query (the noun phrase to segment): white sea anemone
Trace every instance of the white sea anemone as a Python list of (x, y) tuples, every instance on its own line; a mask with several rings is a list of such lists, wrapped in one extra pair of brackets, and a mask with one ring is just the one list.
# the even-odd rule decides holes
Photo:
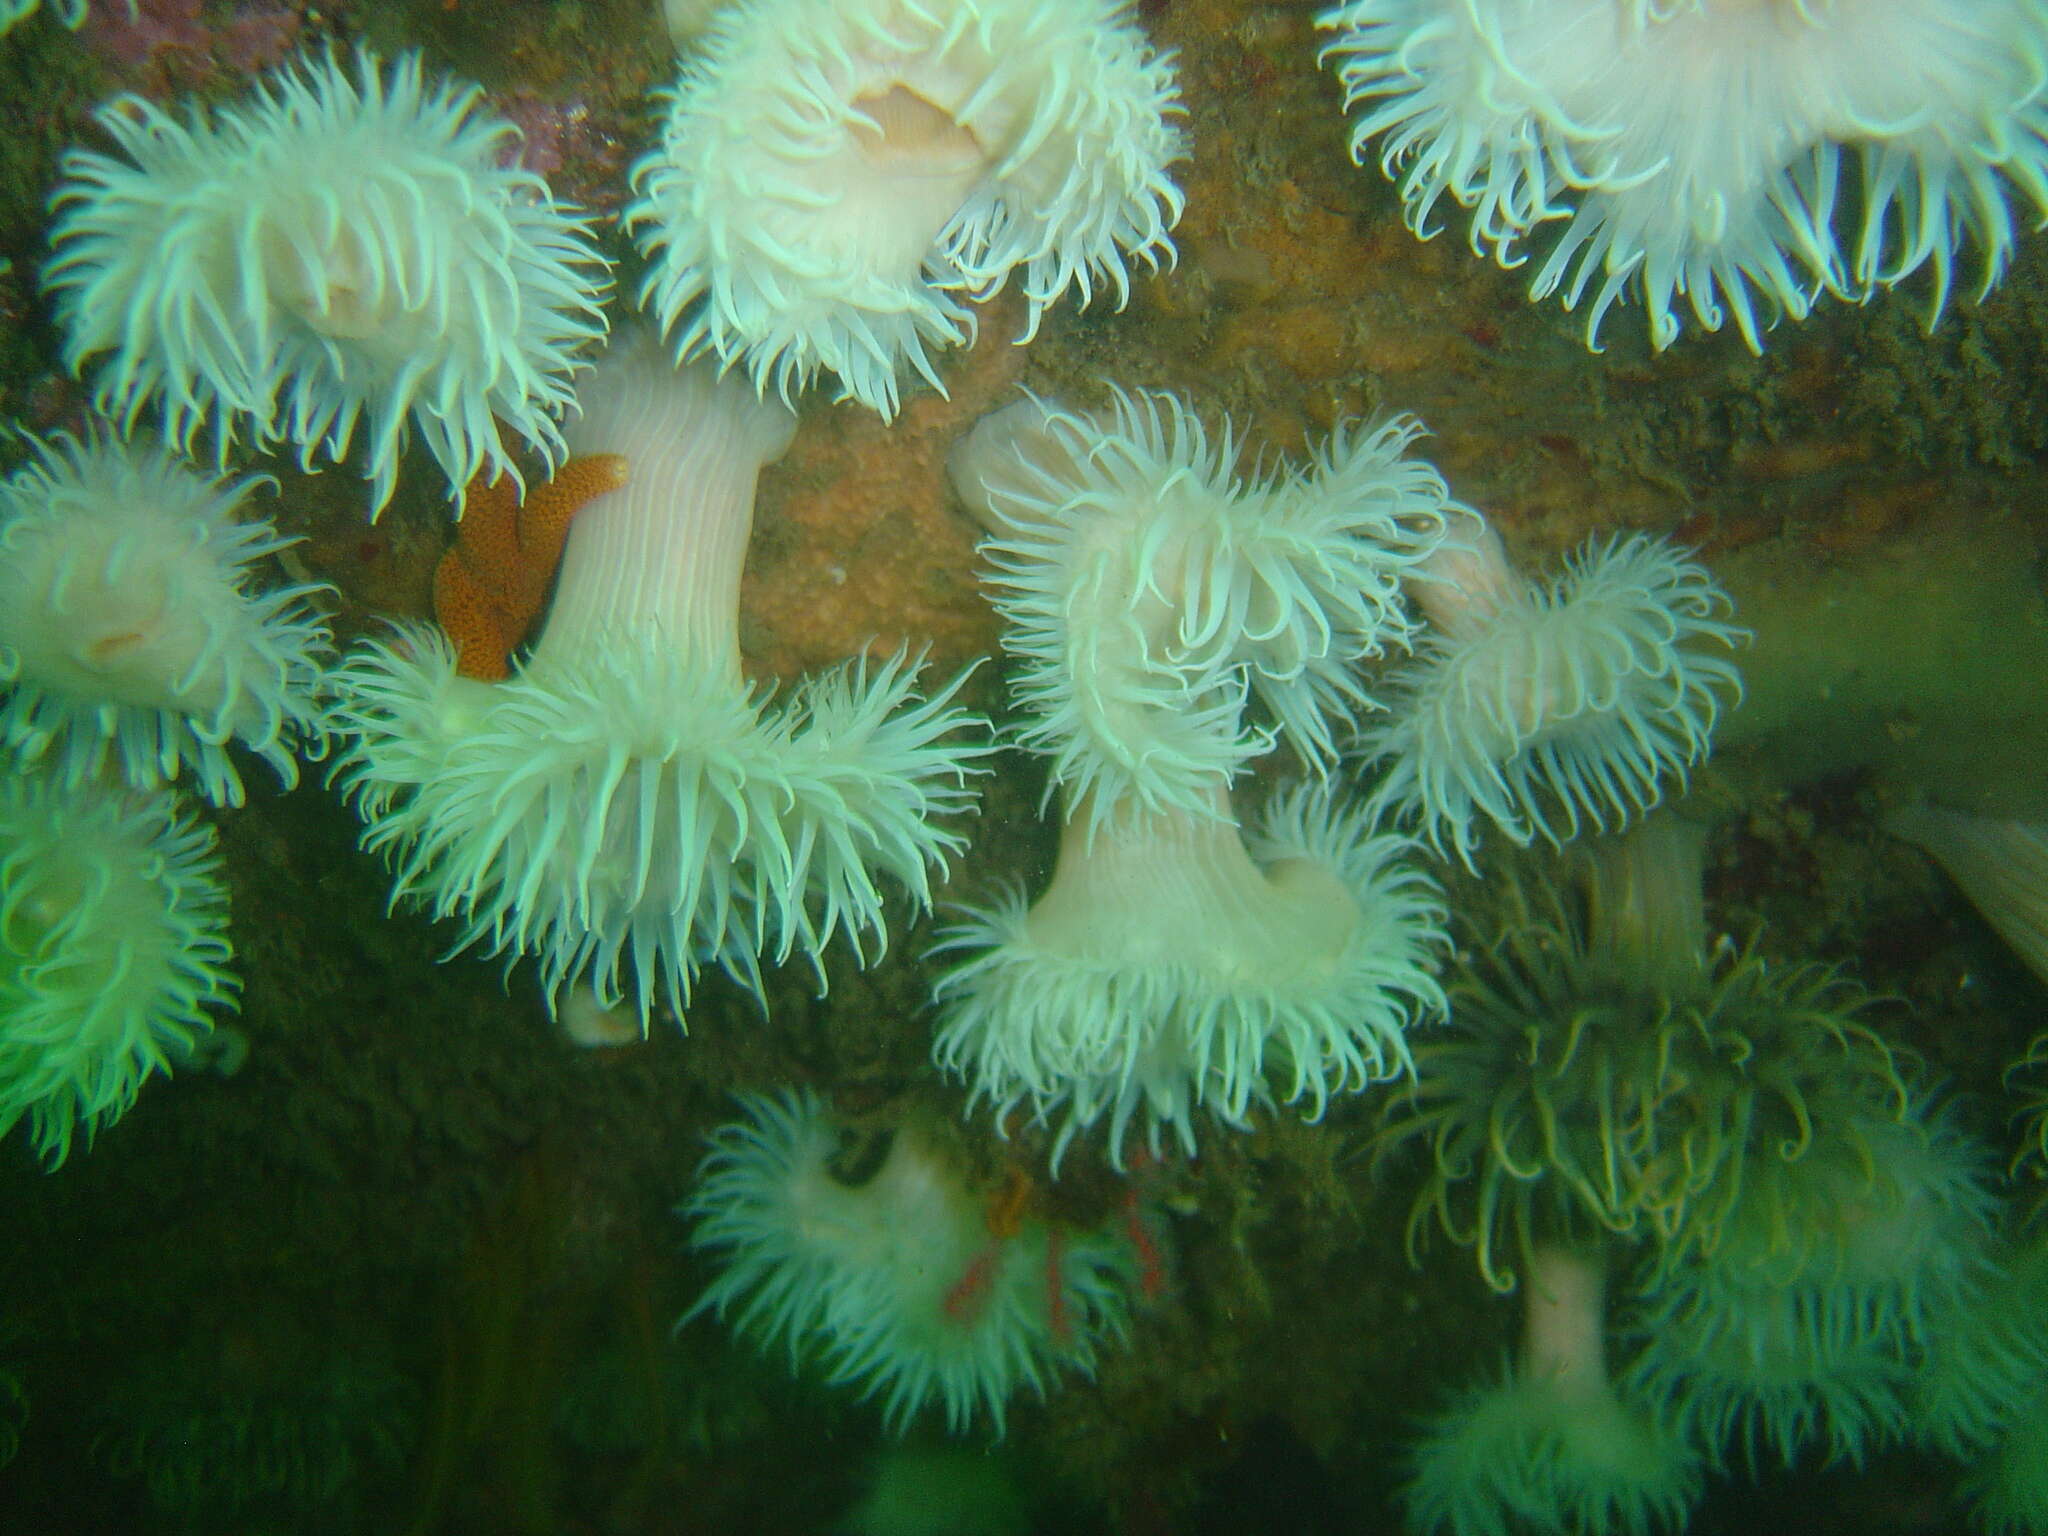
[(110, 768), (136, 787), (151, 787), (188, 771), (216, 805), (239, 805), (245, 791), (228, 746), (236, 742), (263, 758), (287, 787), (296, 782), (295, 750), (323, 745), (315, 691), (329, 646), (329, 631), (308, 603), (316, 585), (256, 586), (255, 568), (297, 541), (278, 536), (270, 523), (239, 516), (254, 480), (228, 481), (199, 474), (161, 445), (95, 432), (82, 439), (61, 434), (37, 445), (37, 457), (0, 485), (0, 743), (22, 759), (45, 762), (73, 786)]
[(1471, 864), (1482, 817), (1517, 844), (1568, 841), (1586, 823), (1606, 832), (1659, 802), (1666, 776), (1683, 777), (1706, 753), (1719, 710), (1741, 694), (1739, 672), (1723, 653), (1746, 636), (1725, 618), (1733, 605), (1704, 569), (1664, 541), (1640, 534), (1589, 540), (1548, 586), (1515, 573), (1494, 530), (1473, 518), (1422, 569), (1410, 590), (1436, 630), (1395, 676), (1388, 715), (1366, 721), (1360, 743), (1369, 758), (1385, 766), (1373, 802), (1420, 824), (1432, 845)]
[(899, 1128), (867, 1146), (843, 1147), (842, 1130), (813, 1093), (788, 1091), (742, 1097), (746, 1118), (718, 1129), (683, 1214), (693, 1222), (692, 1247), (722, 1253), (724, 1269), (688, 1315), (710, 1310), (765, 1346), (787, 1343), (793, 1361), (822, 1356), (833, 1384), (860, 1384), (899, 1433), (929, 1404), (939, 1403), (956, 1433), (979, 1411), (1002, 1433), (1007, 1401), (1020, 1385), (1040, 1396), (1062, 1370), (1091, 1375), (1100, 1343), (1124, 1332), (1124, 1261), (1113, 1242), (1032, 1218), (1001, 1222), (914, 1128)]
[(1414, 1476), (1403, 1496), (1416, 1529), (1459, 1536), (1499, 1536), (1510, 1531), (1612, 1533), (1631, 1536), (1658, 1529), (1681, 1529), (1702, 1482), (1699, 1457), (1672, 1428), (1621, 1397), (1608, 1376), (1604, 1333), (1604, 1265), (1597, 1256), (1548, 1245), (1532, 1249), (1524, 1283), (1525, 1329), (1521, 1358), (1500, 1384), (1468, 1393), (1436, 1421), (1414, 1458)]
[(98, 121), (121, 155), (74, 148), (65, 159), (46, 281), (56, 297), (68, 364), (77, 370), (102, 355), (94, 397), (105, 412), (129, 423), (154, 398), (168, 439), (185, 448), (208, 426), (221, 454), (239, 431), (265, 446), (289, 438), (307, 469), (318, 454), (339, 461), (364, 424), (374, 513), (390, 499), (406, 434), (416, 429), (459, 497), (480, 470), (519, 474), (499, 423), (552, 462), (563, 452), (559, 425), (579, 351), (602, 336), (603, 264), (574, 210), (554, 200), (540, 177), (503, 163), (516, 129), (478, 109), (479, 87), (426, 81), (416, 54), (387, 69), (363, 52), (353, 80), (334, 55), (311, 56), (270, 76), (249, 101), (179, 121), (149, 102), (126, 95), (100, 109)]
[(630, 480), (577, 513), (544, 629), (517, 675), (500, 685), (459, 678), (446, 638), (418, 626), (355, 651), (334, 677), (336, 725), (348, 742), (336, 774), (367, 824), (364, 843), (394, 861), (397, 892), (464, 923), (462, 945), (537, 956), (549, 998), (580, 976), (606, 1009), (631, 996), (644, 1026), (658, 993), (680, 1014), (699, 966), (709, 959), (759, 991), (758, 955), (813, 961), (840, 931), (859, 949), (884, 942), (883, 886), (891, 881), (928, 905), (929, 875), (961, 841), (940, 822), (972, 801), (964, 782), (987, 747), (959, 738), (976, 720), (951, 702), (960, 679), (924, 699), (906, 651), (878, 663), (862, 659), (807, 681), (775, 704), (743, 680), (737, 635), (740, 584), (759, 468), (783, 452), (794, 426), (788, 411), (701, 365), (677, 372), (650, 334), (615, 343), (580, 391), (571, 449), (624, 455)]
[(1608, 308), (1628, 290), (1640, 294), (1657, 348), (1677, 338), (1681, 297), (1708, 331), (1731, 313), (1752, 351), (1780, 312), (1800, 319), (1823, 291), (1859, 300), (1931, 265), (1935, 316), (1944, 304), (1958, 247), (1978, 246), (1987, 292), (2003, 272), (2015, 240), (2009, 185), (2048, 217), (2048, 5), (2041, 0), (1348, 0), (1321, 15), (1349, 107), (1363, 106), (1352, 135), (1355, 159), (1377, 138), (1381, 167), (1399, 183), (1409, 226), (1427, 238), (1443, 196), (1471, 211), (1470, 243), (1510, 267), (1527, 259), (1522, 242), (1548, 220), (1568, 220), (1535, 271), (1533, 298), (1561, 291), (1569, 308), (1590, 295), (1586, 333), (1592, 346)]
[(1277, 796), (1248, 846), (1224, 802), (1201, 811), (1069, 815), (1052, 884), (1033, 904), (1017, 889), (990, 910), (969, 910), (940, 946), (971, 953), (934, 987), (942, 1017), (935, 1058), (997, 1108), (999, 1120), (1025, 1102), (1040, 1121), (1065, 1106), (1052, 1154), (1056, 1166), (1073, 1137), (1108, 1112), (1110, 1161), (1121, 1167), (1123, 1137), (1138, 1110), (1146, 1112), (1148, 1146), (1157, 1153), (1164, 1128), (1191, 1154), (1198, 1106), (1240, 1129), (1254, 1103), (1307, 1101), (1318, 1118), (1332, 1093), (1357, 1090), (1409, 1067), (1406, 1027), (1445, 1006), (1432, 969), (1444, 919), (1430, 883), (1399, 860), (1412, 847), (1404, 838), (1375, 834), (1368, 817), (1334, 810), (1325, 787)]
[(26, 1117), (38, 1152), (52, 1168), (63, 1163), (80, 1131), (88, 1143), (130, 1109), (145, 1081), (193, 1056), (214, 1028), (208, 1010), (234, 1008), (240, 985), (227, 968), (233, 952), (226, 936), (227, 896), (211, 831), (180, 811), (170, 792), (133, 793), (92, 781), (68, 785), (44, 773), (0, 773), (0, 1135)]
[[(983, 545), (1007, 650), (1022, 663), (1012, 693), (1029, 717), (1018, 740), (1051, 759), (1050, 781), (1096, 819), (1120, 810), (1205, 813), (1220, 804), (1216, 794), (1253, 759), (1285, 740), (1318, 775), (1335, 764), (1338, 737), (1372, 704), (1355, 670), (1360, 661), (1409, 645), (1414, 626), (1401, 599), (1400, 580), (1438, 545), (1449, 504), (1443, 480), (1428, 463), (1404, 456), (1422, 429), (1412, 417), (1394, 417), (1373, 428), (1340, 427), (1308, 471), (1241, 482), (1233, 474), (1239, 448), (1228, 423), (1213, 442), (1189, 407), (1169, 396), (1117, 392), (1104, 422), (1032, 400), (1005, 409), (975, 428), (952, 465), (957, 489), (995, 535)], [(1248, 722), (1246, 704), (1255, 699), (1272, 723)]]
[(634, 168), (635, 199), (625, 215), (651, 260), (641, 300), (672, 334), (680, 359), (709, 354), (789, 399), (822, 368), (837, 375), (842, 393), (893, 417), (905, 365), (941, 389), (926, 349), (960, 344), (974, 333), (972, 302), (988, 299), (1016, 274), (1029, 310), (1023, 339), (1035, 333), (1042, 311), (1072, 287), (1086, 300), (1099, 285), (1128, 297), (1127, 258), (1155, 268), (1174, 253), (1168, 233), (1184, 202), (1166, 170), (1183, 152), (1173, 71), (1111, 0), (738, 0), (721, 10), (672, 91), (662, 143)]

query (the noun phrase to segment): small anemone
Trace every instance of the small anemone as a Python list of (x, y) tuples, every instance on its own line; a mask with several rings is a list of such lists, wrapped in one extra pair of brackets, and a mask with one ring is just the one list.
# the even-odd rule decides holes
[(1660, 539), (1635, 534), (1588, 541), (1548, 585), (1515, 574), (1495, 533), (1474, 516), (1415, 573), (1412, 593), (1433, 621), (1415, 660), (1395, 670), (1387, 715), (1367, 720), (1359, 738), (1366, 757), (1384, 768), (1374, 802), (1418, 823), (1432, 844), (1472, 865), (1482, 821), (1522, 846), (1539, 838), (1558, 846), (1583, 830), (1614, 831), (1660, 802), (1667, 778), (1683, 783), (1690, 768), (1706, 756), (1720, 709), (1741, 695), (1740, 673), (1726, 655), (1747, 633), (1726, 620), (1732, 604), (1706, 570)]
[(234, 1008), (240, 985), (228, 969), (227, 894), (211, 830), (183, 813), (168, 792), (130, 793), (90, 781), (72, 786), (37, 773), (0, 774), (0, 1135), (26, 1117), (38, 1153), (52, 1169), (64, 1163), (81, 1130), (88, 1144), (132, 1107), (145, 1081), (190, 1059), (213, 1028), (211, 1010)]
[(1100, 1346), (1125, 1330), (1125, 1262), (1115, 1242), (1027, 1216), (1013, 1225), (995, 1222), (956, 1171), (915, 1127), (895, 1127), (845, 1156), (843, 1129), (814, 1093), (787, 1090), (740, 1099), (745, 1118), (714, 1131), (695, 1192), (679, 1212), (692, 1222), (692, 1247), (720, 1256), (722, 1271), (683, 1320), (711, 1311), (766, 1347), (787, 1345), (792, 1363), (821, 1357), (834, 1385), (858, 1385), (868, 1399), (880, 1398), (887, 1424), (900, 1434), (927, 1405), (939, 1404), (955, 1433), (980, 1413), (1002, 1434), (1008, 1401), (1021, 1386), (1041, 1397), (1063, 1371), (1092, 1375)]
[[(995, 535), (982, 546), (1008, 652), (1021, 663), (1012, 691), (1028, 718), (1017, 739), (1051, 760), (1050, 782), (1099, 817), (1128, 803), (1152, 812), (1195, 811), (1277, 740), (1290, 745), (1317, 774), (1328, 774), (1356, 717), (1377, 706), (1357, 676), (1358, 663), (1409, 646), (1414, 627), (1401, 598), (1400, 579), (1438, 546), (1451, 504), (1438, 472), (1407, 452), (1423, 430), (1412, 416), (1338, 428), (1307, 471), (1242, 480), (1234, 473), (1240, 446), (1228, 422), (1213, 436), (1188, 406), (1172, 396), (1118, 392), (1101, 420), (1035, 401), (997, 413), (970, 434), (954, 467), (957, 489)], [(1254, 701), (1272, 724), (1246, 718)]]
[(1458, 1536), (1506, 1536), (1519, 1531), (1612, 1533), (1624, 1536), (1681, 1528), (1700, 1488), (1700, 1460), (1679, 1431), (1620, 1392), (1609, 1378), (1605, 1361), (1603, 1265), (1598, 1257), (1548, 1246), (1534, 1250), (1525, 1297), (1526, 1322), (1522, 1354), (1497, 1384), (1470, 1390), (1437, 1416), (1413, 1456), (1413, 1472), (1402, 1497), (1416, 1529)]
[(1407, 840), (1375, 832), (1368, 816), (1335, 808), (1326, 790), (1309, 785), (1275, 798), (1248, 840), (1223, 807), (1205, 814), (1118, 816), (1096, 828), (1083, 811), (1068, 817), (1052, 885), (1031, 904), (1019, 890), (994, 909), (968, 910), (939, 946), (967, 956), (933, 988), (942, 1019), (934, 1056), (1006, 1117), (1012, 1107), (1028, 1103), (1039, 1121), (1066, 1110), (1052, 1150), (1055, 1167), (1074, 1136), (1108, 1114), (1110, 1159), (1121, 1167), (1123, 1136), (1142, 1109), (1154, 1154), (1166, 1129), (1191, 1153), (1198, 1107), (1241, 1129), (1253, 1104), (1307, 1101), (1309, 1118), (1319, 1118), (1331, 1096), (1396, 1076), (1408, 1067), (1407, 1027), (1444, 1006), (1432, 972), (1443, 918), (1431, 883), (1406, 864)]

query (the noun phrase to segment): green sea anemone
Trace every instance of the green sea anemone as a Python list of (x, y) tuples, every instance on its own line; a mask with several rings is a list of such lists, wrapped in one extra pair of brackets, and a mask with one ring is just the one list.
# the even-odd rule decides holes
[[(272, 1518), (346, 1511), (366, 1484), (399, 1468), (410, 1448), (417, 1420), (416, 1393), (379, 1348), (343, 1350), (259, 1311), (220, 1337), (198, 1340), (167, 1354), (148, 1357), (100, 1403), (96, 1416), (104, 1427), (93, 1445), (93, 1456), (116, 1478), (140, 1480), (152, 1506), (199, 1529), (226, 1529), (220, 1518), (237, 1511), (257, 1511)], [(325, 1520), (312, 1527), (295, 1518), (289, 1529), (331, 1529)]]
[(63, 1164), (80, 1129), (88, 1141), (127, 1112), (148, 1077), (192, 1059), (213, 1029), (210, 1010), (234, 1006), (240, 985), (228, 969), (227, 896), (211, 830), (186, 815), (168, 791), (146, 793), (113, 789), (91, 780), (74, 785), (37, 773), (0, 774), (0, 1136), (26, 1117), (38, 1152), (51, 1167)]
[(1909, 1099), (1890, 1047), (1861, 1020), (1866, 996), (1832, 969), (1812, 965), (1770, 966), (1751, 949), (1709, 959), (1700, 891), (1701, 837), (1675, 820), (1655, 819), (1590, 855), (1585, 914), (1575, 914), (1562, 893), (1511, 889), (1507, 919), (1469, 944), (1473, 958), (1451, 985), (1450, 1027), (1415, 1047), (1416, 1089), (1393, 1103), (1380, 1138), (1383, 1151), (1421, 1141), (1432, 1161), (1409, 1222), (1411, 1249), (1432, 1215), (1454, 1240), (1474, 1247), (1487, 1282), (1504, 1291), (1516, 1283), (1504, 1246), (1613, 1234), (1650, 1243), (1661, 1267), (1713, 1254), (1736, 1227), (1781, 1238), (1788, 1270), (1815, 1234), (1798, 1226), (1810, 1177), (1840, 1180), (1842, 1156), (1855, 1156), (1866, 1126), (1901, 1121)]

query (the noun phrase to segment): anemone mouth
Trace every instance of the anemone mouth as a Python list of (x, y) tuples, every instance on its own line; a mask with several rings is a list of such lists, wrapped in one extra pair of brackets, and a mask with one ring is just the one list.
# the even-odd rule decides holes
[(316, 335), (336, 341), (366, 341), (385, 335), (400, 307), (392, 302), (394, 286), (372, 244), (360, 233), (343, 226), (332, 231), (332, 237), (315, 248), (274, 226), (267, 234), (265, 260), (275, 302)]
[(883, 89), (860, 94), (851, 101), (851, 140), (859, 156), (877, 173), (908, 179), (970, 179), (980, 176), (990, 156), (974, 131), (913, 87), (899, 81)]

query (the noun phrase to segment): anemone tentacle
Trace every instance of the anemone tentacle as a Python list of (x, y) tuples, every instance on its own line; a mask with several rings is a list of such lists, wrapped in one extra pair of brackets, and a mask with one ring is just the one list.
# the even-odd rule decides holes
[(260, 447), (292, 441), (302, 466), (344, 458), (362, 427), (373, 514), (390, 500), (405, 439), (417, 432), (458, 497), (481, 470), (519, 475), (499, 423), (554, 464), (563, 453), (560, 425), (581, 351), (603, 336), (604, 264), (576, 210), (554, 199), (539, 176), (502, 163), (516, 129), (480, 110), (481, 88), (427, 80), (417, 54), (387, 67), (361, 51), (353, 79), (334, 54), (310, 55), (268, 77), (249, 101), (179, 120), (140, 97), (118, 97), (97, 114), (118, 155), (76, 148), (66, 156), (46, 281), (55, 296), (72, 369), (101, 358), (94, 388), (99, 409), (130, 425), (154, 400), (167, 438), (186, 450), (207, 429), (222, 460), (240, 433)]
[(155, 442), (123, 440), (96, 428), (82, 438), (61, 434), (36, 444), (36, 457), (0, 487), (0, 744), (21, 760), (44, 763), (73, 786), (110, 771), (145, 789), (189, 773), (212, 804), (240, 805), (243, 783), (227, 747), (236, 742), (261, 757), (287, 788), (297, 781), (296, 751), (321, 752), (326, 744), (316, 690), (330, 648), (329, 631), (308, 600), (324, 588), (311, 583), (257, 589), (253, 571), (299, 541), (279, 536), (269, 522), (239, 515), (261, 476), (234, 482), (198, 473)]

